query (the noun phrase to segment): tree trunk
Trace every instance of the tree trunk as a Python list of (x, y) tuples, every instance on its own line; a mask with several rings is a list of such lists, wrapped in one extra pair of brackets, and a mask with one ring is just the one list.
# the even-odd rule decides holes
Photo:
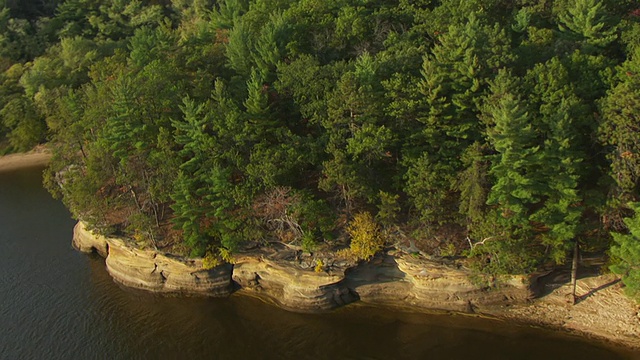
[(573, 305), (575, 305), (576, 304), (578, 299), (576, 295), (577, 275), (578, 262), (579, 254), (579, 242), (576, 238), (573, 256), (572, 266), (571, 273), (571, 281), (572, 291)]
[(130, 186), (130, 192), (134, 201), (135, 204), (138, 210), (142, 213), (142, 208), (141, 204), (140, 204), (136, 193), (132, 186)]

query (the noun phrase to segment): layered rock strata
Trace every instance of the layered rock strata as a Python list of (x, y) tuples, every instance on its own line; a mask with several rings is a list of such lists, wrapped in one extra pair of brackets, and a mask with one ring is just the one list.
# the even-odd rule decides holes
[(499, 290), (484, 288), (472, 280), (473, 274), (469, 270), (441, 262), (415, 257), (409, 254), (390, 252), (384, 256), (376, 258), (371, 262), (350, 270), (347, 275), (346, 284), (362, 301), (373, 304), (390, 305), (428, 310), (443, 310), (474, 313), (490, 313), (501, 307), (526, 302), (534, 297), (535, 293), (532, 289), (530, 277), (515, 276), (502, 283)]
[(265, 297), (270, 300), (287, 309), (300, 312), (314, 312), (332, 309), (354, 301), (358, 298), (344, 284), (344, 272), (333, 274), (302, 269), (290, 263), (284, 262), (278, 262), (269, 259), (263, 254), (254, 254), (240, 257), (235, 262), (232, 279), (243, 288), (261, 297)]
[(116, 282), (129, 287), (163, 293), (192, 294), (199, 294), (211, 296), (225, 296), (230, 294), (232, 290), (231, 275), (232, 266), (228, 265), (223, 265), (208, 270), (203, 268), (201, 259), (186, 259), (150, 250), (139, 249), (127, 244), (124, 240), (96, 235), (87, 230), (83, 223), (79, 222), (74, 229), (73, 246), (83, 252), (96, 252), (106, 257), (106, 266), (107, 270)]
[(186, 259), (152, 250), (139, 249), (120, 239), (93, 235), (81, 222), (75, 227), (73, 245), (81, 251), (88, 252), (94, 251), (106, 257), (106, 267), (116, 282), (130, 287), (158, 292), (196, 294), (223, 296), (229, 294), (235, 282), (244, 290), (287, 309), (300, 312), (315, 312), (333, 309), (359, 299), (368, 303), (467, 312), (490, 312), (493, 308), (524, 302), (533, 296), (528, 279), (515, 277), (507, 283), (502, 285), (500, 291), (483, 289), (471, 280), (471, 274), (468, 270), (402, 253), (388, 253), (375, 258), (371, 262), (351, 267), (329, 266), (319, 273), (301, 265), (295, 252), (287, 255), (288, 250), (278, 251), (265, 249), (239, 255), (234, 265), (220, 266), (210, 270), (202, 269), (202, 259)]
[(478, 312), (482, 313), (491, 312), (493, 308), (516, 303), (522, 303), (534, 297), (535, 293), (532, 290), (530, 278), (523, 276), (512, 276), (507, 279), (502, 279), (498, 290), (485, 288), (478, 285), (477, 281), (473, 281), (473, 275), (470, 270), (436, 262), (423, 260), (410, 256), (396, 257), (399, 270), (406, 275), (407, 281), (411, 283), (411, 295), (409, 302), (414, 306), (438, 309), (444, 309), (465, 312)]
[(227, 296), (238, 285), (246, 292), (290, 310), (300, 312), (314, 312), (332, 309), (356, 300), (374, 304), (418, 310), (442, 310), (464, 312), (475, 312), (512, 320), (534, 323), (606, 339), (635, 348), (640, 348), (637, 339), (640, 327), (637, 308), (623, 295), (619, 284), (612, 286), (616, 282), (587, 284), (582, 290), (582, 284), (591, 280), (606, 281), (603, 276), (578, 280), (580, 293), (592, 294), (593, 289), (602, 289), (593, 295), (587, 295), (577, 306), (568, 305), (566, 295), (569, 291), (560, 286), (552, 294), (536, 299), (531, 285), (537, 279), (515, 276), (500, 285), (498, 290), (487, 290), (473, 282), (471, 272), (453, 263), (445, 263), (394, 251), (375, 257), (372, 261), (354, 266), (339, 262), (325, 261), (321, 272), (315, 272), (313, 259), (301, 257), (299, 252), (286, 249), (257, 249), (238, 256), (234, 266), (227, 265), (208, 270), (203, 269), (201, 259), (186, 259), (154, 251), (135, 248), (121, 239), (107, 238), (92, 234), (81, 221), (74, 229), (73, 246), (84, 252), (96, 252), (106, 257), (106, 267), (116, 282), (129, 287), (164, 293), (199, 294), (210, 296)]

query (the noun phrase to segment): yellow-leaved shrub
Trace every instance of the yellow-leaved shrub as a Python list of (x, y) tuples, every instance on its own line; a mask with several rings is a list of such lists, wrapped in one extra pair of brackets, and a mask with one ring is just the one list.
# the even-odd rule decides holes
[(202, 266), (204, 270), (209, 270), (214, 268), (220, 265), (220, 261), (218, 257), (213, 253), (210, 251), (208, 251), (202, 260)]
[(373, 216), (367, 212), (356, 214), (347, 227), (347, 231), (351, 238), (350, 251), (355, 258), (362, 260), (368, 260), (377, 252), (383, 249), (384, 243), (384, 239), (381, 234), (379, 226), (374, 220)]

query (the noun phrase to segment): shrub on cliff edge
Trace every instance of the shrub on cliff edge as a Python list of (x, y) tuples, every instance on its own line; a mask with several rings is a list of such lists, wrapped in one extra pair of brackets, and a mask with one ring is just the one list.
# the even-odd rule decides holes
[(379, 226), (374, 220), (371, 214), (367, 212), (356, 214), (353, 219), (349, 224), (347, 230), (351, 238), (350, 251), (355, 258), (363, 260), (368, 260), (377, 252), (383, 249), (384, 239), (381, 235)]

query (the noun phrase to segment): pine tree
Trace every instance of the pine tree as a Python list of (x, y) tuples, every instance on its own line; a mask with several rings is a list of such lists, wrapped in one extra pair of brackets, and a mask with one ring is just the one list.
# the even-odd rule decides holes
[(352, 70), (344, 73), (327, 99), (328, 115), (322, 122), (327, 138), (326, 153), (329, 159), (323, 163), (323, 176), (318, 185), (322, 190), (338, 194), (348, 213), (358, 203), (362, 204), (375, 198), (381, 184), (389, 179), (380, 167), (387, 156), (386, 152), (393, 140), (393, 136), (383, 124), (382, 111), (382, 95), (377, 72), (378, 64), (370, 54), (366, 53), (355, 59)]
[(595, 48), (601, 48), (605, 47), (617, 39), (616, 27), (608, 16), (602, 0), (572, 0), (567, 5), (565, 10), (559, 14), (559, 26), (561, 31), (568, 33), (588, 45)]
[(548, 118), (548, 124), (551, 130), (548, 138), (545, 142), (541, 160), (544, 165), (543, 172), (546, 176), (545, 202), (543, 207), (532, 215), (531, 220), (543, 223), (548, 229), (542, 236), (543, 244), (549, 246), (551, 258), (557, 263), (563, 263), (567, 254), (577, 240), (583, 209), (581, 205), (582, 199), (578, 191), (580, 176), (580, 168), (583, 157), (579, 149), (574, 147), (577, 142), (575, 131), (575, 123), (573, 109), (575, 99), (568, 98), (561, 101), (556, 108), (555, 113)]
[(495, 183), (491, 189), (488, 200), (488, 205), (497, 205), (503, 217), (508, 219), (514, 224), (522, 224), (528, 221), (529, 210), (531, 206), (539, 201), (540, 189), (540, 147), (537, 141), (531, 118), (519, 97), (513, 93), (514, 90), (508, 88), (509, 74), (503, 71), (492, 85), (493, 95), (497, 97), (497, 102), (486, 106), (485, 113), (493, 125), (488, 131), (490, 141), (497, 154), (492, 162), (490, 172), (495, 179)]
[(465, 223), (468, 233), (472, 233), (485, 220), (487, 209), (486, 205), (491, 184), (489, 171), (490, 163), (486, 154), (489, 147), (487, 144), (482, 144), (478, 142), (471, 145), (463, 155), (462, 162), (465, 169), (460, 173), (456, 187), (460, 194), (459, 213), (465, 217)]
[(640, 204), (633, 203), (628, 206), (635, 212), (633, 216), (623, 220), (628, 229), (629, 233), (625, 234), (619, 233), (612, 233), (615, 243), (610, 249), (614, 264), (610, 267), (613, 272), (622, 276), (622, 282), (626, 285), (625, 292), (630, 296), (640, 302)]
[(510, 61), (508, 40), (505, 33), (497, 26), (484, 25), (485, 16), (474, 12), (470, 14), (469, 21), (462, 25), (451, 25), (446, 33), (440, 37), (439, 42), (432, 50), (433, 54), (425, 57), (422, 70), (423, 80), (420, 85), (420, 90), (426, 104), (426, 114), (418, 119), (424, 124), (423, 134), (425, 141), (420, 159), (409, 159), (407, 177), (407, 193), (411, 195), (424, 220), (444, 222), (454, 220), (458, 212), (453, 210), (451, 204), (456, 204), (458, 195), (452, 186), (463, 169), (461, 159), (467, 148), (476, 142), (482, 142), (483, 125), (479, 118), (479, 99), (487, 89), (487, 82), (493, 75), (492, 73)]
[(217, 8), (212, 10), (212, 22), (217, 28), (226, 29), (232, 29), (239, 20), (242, 15), (246, 12), (249, 6), (247, 0), (224, 0), (222, 1), (216, 1)]
[(544, 64), (538, 65), (527, 74), (527, 81), (533, 85), (530, 100), (537, 136), (540, 140), (540, 166), (537, 172), (543, 179), (539, 195), (543, 201), (531, 215), (531, 219), (538, 228), (536, 232), (542, 244), (549, 247), (549, 256), (555, 263), (562, 263), (577, 239), (582, 221), (583, 206), (580, 192), (584, 187), (583, 176), (590, 170), (582, 164), (586, 152), (585, 148), (591, 133), (583, 129), (589, 129), (590, 117), (584, 105), (576, 95), (566, 68), (557, 57)]
[(226, 48), (226, 54), (228, 61), (229, 67), (236, 71), (241, 76), (246, 79), (250, 76), (252, 69), (254, 65), (253, 61), (252, 52), (254, 37), (245, 21), (239, 20), (229, 32), (228, 41)]
[[(226, 221), (231, 221), (232, 216), (230, 212), (234, 209), (233, 194), (233, 188), (230, 180), (230, 169), (221, 166), (215, 138), (210, 135), (207, 130), (213, 120), (203, 105), (196, 105), (194, 101), (186, 99), (182, 108), (184, 115), (184, 119), (171, 121), (176, 129), (175, 138), (176, 142), (183, 146), (180, 154), (184, 161), (180, 166), (180, 173), (174, 184), (172, 198), (175, 202), (172, 206), (175, 216), (173, 221), (182, 231), (185, 242), (190, 249), (193, 256), (202, 256), (210, 244), (217, 240), (219, 245), (223, 236), (228, 236), (225, 227)], [(231, 243), (226, 244), (231, 247)]]
[(603, 118), (599, 130), (601, 140), (608, 149), (607, 157), (611, 163), (610, 175), (619, 189), (615, 193), (621, 193), (621, 203), (638, 200), (638, 191), (640, 183), (640, 136), (637, 117), (640, 112), (640, 47), (625, 63), (618, 68), (615, 83), (607, 93), (601, 104)]
[(254, 61), (258, 68), (264, 81), (271, 84), (275, 79), (275, 72), (277, 64), (286, 56), (286, 47), (288, 39), (291, 35), (292, 31), (290, 20), (282, 14), (278, 13), (272, 13), (267, 23), (263, 26), (259, 35), (255, 42), (255, 51), (253, 55)]
[(580, 184), (580, 165), (584, 155), (581, 148), (577, 133), (580, 104), (570, 88), (566, 87), (567, 75), (556, 60), (542, 66), (537, 66), (528, 76), (534, 76), (539, 87), (533, 90), (540, 102), (530, 101), (530, 112), (523, 109), (523, 102), (514, 94), (513, 81), (506, 72), (501, 72), (492, 86), (493, 94), (489, 97), (485, 110), (487, 121), (493, 125), (487, 133), (497, 154), (490, 170), (495, 179), (487, 204), (497, 206), (502, 218), (502, 222), (512, 234), (517, 227), (529, 230), (519, 232), (519, 239), (533, 247), (545, 246), (550, 259), (557, 263), (563, 263), (566, 256), (577, 240), (583, 209), (580, 205), (582, 200), (578, 192)]

